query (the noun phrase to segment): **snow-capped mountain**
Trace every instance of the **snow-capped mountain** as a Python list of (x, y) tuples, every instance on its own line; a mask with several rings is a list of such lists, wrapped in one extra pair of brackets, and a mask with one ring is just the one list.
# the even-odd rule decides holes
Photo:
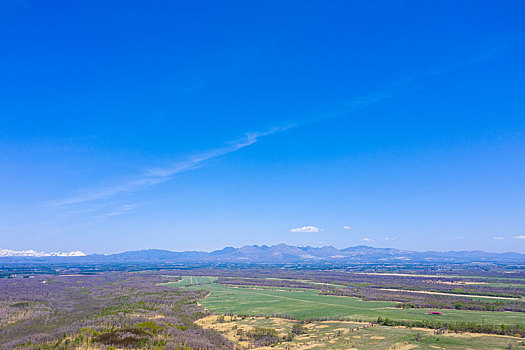
[(27, 250), (19, 251), (7, 249), (0, 249), (0, 257), (49, 257), (53, 256), (60, 257), (66, 257), (85, 256), (86, 254), (80, 251), (64, 252), (54, 252), (48, 253), (44, 252), (40, 252), (33, 250)]
[(415, 263), (442, 262), (450, 263), (489, 262), (499, 262), (525, 264), (525, 254), (508, 252), (504, 253), (494, 253), (479, 251), (450, 251), (446, 252), (432, 251), (423, 252), (403, 250), (392, 248), (378, 248), (362, 245), (340, 249), (330, 246), (321, 247), (295, 246), (285, 244), (271, 245), (254, 245), (237, 248), (229, 247), (212, 252), (198, 251), (187, 251), (179, 252), (155, 249), (140, 250), (107, 255), (99, 254), (86, 255), (82, 251), (45, 253), (32, 250), (19, 251), (0, 249), (0, 256), (1, 262), (54, 262), (63, 261), (83, 263), (134, 263), (138, 262), (149, 263), (223, 263), (227, 262), (236, 263), (273, 263), (278, 264), (307, 262), (312, 263), (377, 263), (408, 262)]

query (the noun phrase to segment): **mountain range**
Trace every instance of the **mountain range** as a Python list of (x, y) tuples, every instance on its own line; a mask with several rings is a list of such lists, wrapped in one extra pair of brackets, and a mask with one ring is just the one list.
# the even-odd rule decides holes
[(48, 253), (32, 251), (15, 251), (0, 249), (0, 262), (67, 262), (90, 263), (132, 263), (136, 262), (145, 263), (273, 263), (277, 264), (290, 263), (392, 263), (430, 263), (434, 262), (449, 263), (492, 262), (525, 264), (525, 254), (509, 252), (505, 253), (494, 253), (479, 251), (453, 251), (443, 252), (431, 251), (421, 252), (388, 248), (376, 248), (362, 245), (340, 249), (331, 246), (317, 247), (280, 244), (271, 246), (263, 245), (250, 245), (239, 248), (229, 247), (210, 252), (196, 251), (177, 252), (166, 250), (152, 249), (105, 255), (99, 254), (93, 254), (87, 255), (79, 251), (67, 253)]
[(86, 256), (86, 254), (80, 251), (62, 252), (54, 252), (48, 253), (40, 251), (40, 252), (33, 250), (27, 250), (19, 251), (7, 249), (0, 249), (0, 257), (71, 257)]

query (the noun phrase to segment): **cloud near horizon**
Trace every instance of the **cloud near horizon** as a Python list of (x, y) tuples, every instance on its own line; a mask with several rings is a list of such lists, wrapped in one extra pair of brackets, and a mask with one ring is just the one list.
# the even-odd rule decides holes
[(373, 239), (366, 237), (362, 239), (364, 240), (362, 241), (371, 242), (372, 240)]
[(294, 228), (290, 229), (290, 232), (297, 233), (312, 233), (319, 232), (320, 230), (320, 228), (315, 226), (302, 226), (304, 227)]
[(525, 240), (525, 235), (518, 235), (514, 237), (516, 239)]

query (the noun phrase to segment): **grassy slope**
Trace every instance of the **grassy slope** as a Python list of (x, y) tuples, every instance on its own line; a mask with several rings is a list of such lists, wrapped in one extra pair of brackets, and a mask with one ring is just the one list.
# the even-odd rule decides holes
[(181, 287), (210, 290), (210, 294), (207, 298), (200, 301), (203, 306), (215, 312), (221, 313), (270, 315), (271, 314), (282, 314), (291, 315), (301, 319), (312, 317), (346, 317), (359, 318), (365, 320), (375, 320), (379, 316), (399, 320), (435, 320), (453, 322), (473, 322), (481, 324), (525, 324), (525, 314), (513, 312), (491, 312), (452, 310), (442, 310), (444, 315), (427, 315), (428, 309), (395, 309), (396, 302), (362, 301), (356, 298), (318, 295), (315, 291), (306, 290), (302, 291), (292, 291), (261, 289), (237, 288), (220, 285), (212, 282), (214, 278), (206, 277), (183, 277), (182, 281), (173, 283), (173, 287)]
[[(369, 350), (380, 349), (444, 349), (507, 349), (510, 343), (515, 348), (522, 349), (523, 340), (517, 338), (472, 334), (447, 334), (435, 335), (432, 330), (420, 330), (403, 328), (378, 326), (362, 329), (363, 325), (350, 322), (339, 322), (330, 321), (326, 322), (314, 322), (306, 324), (307, 333), (296, 337), (290, 341), (285, 341), (270, 347), (274, 349), (302, 348), (307, 349), (365, 349)], [(251, 318), (227, 320), (221, 323), (213, 321), (213, 315), (201, 321), (203, 327), (214, 329), (224, 334), (233, 341), (240, 341), (239, 337), (235, 335), (238, 329), (248, 330), (257, 327), (276, 329), (281, 336), (286, 335), (291, 329), (295, 321), (291, 321), (272, 318)], [(416, 340), (417, 333), (421, 335), (420, 340)]]

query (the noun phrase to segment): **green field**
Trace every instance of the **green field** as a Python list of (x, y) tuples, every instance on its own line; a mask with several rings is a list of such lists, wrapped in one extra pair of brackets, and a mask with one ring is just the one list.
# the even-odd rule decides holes
[(454, 310), (444, 310), (442, 315), (427, 315), (429, 309), (398, 309), (395, 302), (362, 301), (356, 298), (320, 295), (314, 290), (282, 290), (267, 288), (240, 288), (221, 285), (213, 282), (214, 277), (182, 277), (181, 281), (168, 284), (169, 286), (196, 289), (204, 289), (210, 292), (207, 298), (200, 300), (201, 305), (214, 312), (226, 314), (230, 313), (234, 314), (267, 315), (277, 314), (294, 316), (300, 319), (319, 317), (347, 317), (365, 320), (375, 320), (379, 316), (399, 320), (421, 320), (451, 322), (473, 322), (479, 324), (518, 324), (525, 325), (525, 313), (511, 312), (493, 312)]

